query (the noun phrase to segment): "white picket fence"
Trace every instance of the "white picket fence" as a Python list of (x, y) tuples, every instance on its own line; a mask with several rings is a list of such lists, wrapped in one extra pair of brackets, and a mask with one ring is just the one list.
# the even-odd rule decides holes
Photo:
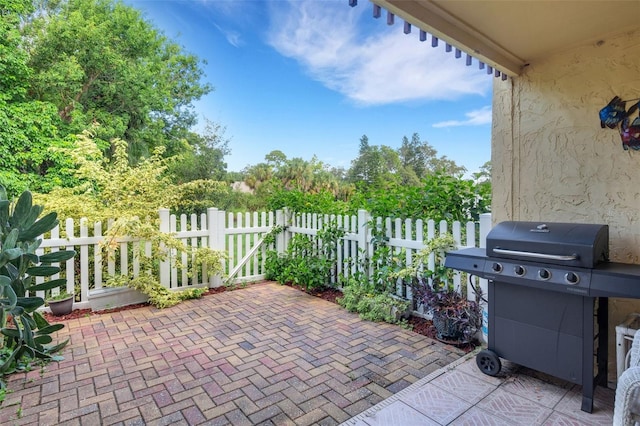
[[(170, 253), (186, 267), (179, 268), (170, 259), (160, 264), (158, 278), (161, 284), (170, 289), (181, 289), (206, 286), (215, 287), (223, 284), (223, 279), (233, 283), (265, 279), (264, 263), (266, 250), (275, 249), (284, 253), (292, 236), (298, 233), (314, 235), (328, 222), (334, 222), (346, 232), (337, 248), (337, 274), (348, 275), (355, 270), (361, 256), (371, 256), (373, 248), (371, 225), (385, 226), (389, 245), (410, 264), (414, 253), (422, 248), (425, 242), (442, 233), (451, 232), (460, 247), (475, 245), (477, 240), (483, 242), (490, 227), (490, 214), (482, 215), (479, 228), (472, 222), (464, 224), (457, 222), (451, 224), (409, 219), (403, 221), (379, 218), (372, 221), (369, 213), (363, 210), (352, 216), (343, 216), (312, 214), (296, 214), (283, 209), (274, 212), (228, 213), (211, 207), (205, 214), (177, 217), (165, 209), (159, 211), (161, 232), (172, 234), (186, 245), (197, 247), (208, 247), (226, 252), (228, 257), (224, 263), (225, 277), (209, 278), (205, 269), (189, 275), (188, 270), (191, 260), (186, 253)], [(79, 255), (60, 266), (67, 283), (67, 291), (79, 293), (74, 307), (78, 309), (90, 307), (90, 295), (103, 288), (109, 276), (125, 275), (132, 271), (134, 276), (143, 273), (137, 258), (129, 258), (130, 248), (144, 244), (146, 253), (150, 255), (150, 244), (127, 237), (118, 240), (119, 248), (117, 256), (103, 256), (100, 246), (111, 223), (95, 223), (90, 226), (85, 218), (78, 221), (68, 219), (64, 224), (64, 232), (58, 227), (44, 237), (39, 249), (40, 253), (69, 249), (75, 249)], [(276, 225), (285, 230), (277, 235), (275, 244), (270, 248), (262, 244), (262, 240)], [(458, 278), (456, 285), (461, 285)]]

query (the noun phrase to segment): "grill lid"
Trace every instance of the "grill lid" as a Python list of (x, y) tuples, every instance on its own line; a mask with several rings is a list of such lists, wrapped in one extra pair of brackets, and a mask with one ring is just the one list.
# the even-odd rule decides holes
[(607, 261), (609, 256), (608, 237), (608, 225), (596, 224), (568, 223), (506, 221), (498, 224), (487, 234), (487, 255), (491, 257), (515, 259), (586, 268), (592, 268), (600, 262)]

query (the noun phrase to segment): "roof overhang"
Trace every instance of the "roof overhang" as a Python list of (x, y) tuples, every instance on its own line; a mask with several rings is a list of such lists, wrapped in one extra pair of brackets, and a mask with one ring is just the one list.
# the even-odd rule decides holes
[(524, 66), (549, 55), (561, 52), (582, 44), (600, 42), (610, 35), (640, 29), (640, 0), (592, 0), (588, 1), (552, 0), (514, 0), (508, 1), (488, 0), (373, 0), (374, 4), (386, 9), (389, 13), (451, 45), (509, 76), (520, 75)]

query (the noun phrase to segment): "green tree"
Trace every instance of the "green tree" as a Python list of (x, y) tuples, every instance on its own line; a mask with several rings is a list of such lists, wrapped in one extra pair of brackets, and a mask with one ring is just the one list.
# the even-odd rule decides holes
[(250, 188), (254, 189), (258, 189), (263, 184), (271, 181), (274, 177), (274, 170), (273, 166), (267, 163), (258, 163), (258, 164), (245, 168), (243, 173), (245, 178), (245, 182)]
[(157, 148), (153, 155), (133, 166), (129, 163), (127, 153), (127, 143), (119, 138), (112, 141), (114, 155), (112, 159), (107, 158), (99, 148), (91, 132), (86, 131), (77, 136), (73, 148), (64, 150), (64, 154), (71, 158), (76, 168), (75, 174), (80, 184), (72, 188), (56, 188), (48, 194), (36, 194), (46, 207), (56, 206), (60, 219), (86, 217), (91, 221), (102, 221), (113, 218), (133, 217), (157, 219), (158, 209), (171, 207), (178, 199), (179, 187), (171, 184), (165, 172), (172, 159), (162, 159), (162, 147)]
[(449, 159), (445, 156), (438, 157), (437, 152), (429, 143), (421, 140), (419, 134), (414, 133), (410, 141), (405, 135), (398, 152), (402, 166), (403, 184), (417, 185), (424, 178), (429, 174), (441, 171), (453, 176), (460, 176), (467, 170), (463, 167), (457, 165), (454, 161)]
[[(430, 159), (436, 156), (436, 150), (429, 144), (421, 141), (418, 134), (414, 133), (410, 141), (405, 135), (398, 151), (399, 157), (406, 174), (410, 177), (402, 182), (406, 184), (408, 183), (417, 184), (427, 173)], [(414, 180), (409, 178), (414, 178)]]
[(245, 183), (253, 189), (261, 189), (261, 195), (269, 196), (280, 189), (300, 191), (310, 193), (328, 192), (334, 197), (345, 198), (345, 194), (350, 194), (353, 190), (352, 186), (341, 181), (330, 167), (315, 156), (309, 161), (296, 157), (289, 160), (282, 151), (275, 150), (265, 156), (266, 162), (260, 163), (245, 169)]
[(265, 156), (266, 163), (271, 166), (276, 170), (277, 170), (287, 161), (287, 157), (282, 151), (278, 150), (273, 150)]
[(354, 183), (361, 189), (382, 188), (392, 186), (399, 182), (399, 177), (398, 173), (401, 167), (400, 159), (397, 152), (393, 149), (387, 146), (376, 146), (370, 145), (367, 136), (363, 135), (360, 141), (360, 146), (358, 158), (354, 159), (348, 173), (348, 181)]
[(183, 140), (197, 120), (191, 104), (212, 89), (200, 81), (203, 75), (199, 60), (162, 35), (133, 8), (111, 0), (67, 0), (59, 2), (41, 2), (41, 9), (32, 14), (25, 20), (23, 41), (29, 52), (28, 66), (33, 70), (29, 78), (29, 94), (32, 99), (53, 103), (57, 107), (60, 118), (70, 125), (70, 132), (76, 134), (95, 122), (102, 124), (96, 135), (102, 149), (108, 148), (110, 139), (121, 138), (128, 141), (130, 157), (135, 160), (150, 155), (156, 146), (165, 146), (166, 155), (172, 155), (183, 151)]
[[(132, 256), (140, 261), (140, 270), (157, 272), (150, 274), (135, 274), (132, 264), (127, 274), (110, 277), (106, 284), (113, 286), (127, 285), (148, 295), (150, 303), (159, 308), (171, 306), (186, 298), (201, 297), (204, 289), (191, 289), (175, 292), (164, 287), (156, 280), (159, 261), (170, 260), (169, 251), (184, 252), (194, 260), (190, 273), (206, 265), (208, 274), (212, 276), (223, 272), (221, 262), (226, 254), (204, 247), (192, 247), (171, 235), (158, 231), (158, 210), (163, 207), (175, 209), (179, 202), (180, 187), (170, 184), (164, 172), (171, 159), (161, 159), (162, 147), (157, 148), (153, 155), (134, 166), (130, 165), (127, 156), (127, 143), (119, 139), (113, 140), (114, 160), (106, 159), (88, 131), (78, 136), (75, 148), (69, 152), (77, 167), (77, 174), (82, 184), (74, 188), (61, 188), (37, 197), (47, 205), (58, 205), (61, 218), (72, 218), (87, 217), (90, 222), (115, 219), (110, 225), (101, 244), (105, 256), (113, 256), (120, 247), (118, 239), (125, 236), (139, 239), (149, 244), (151, 255), (147, 254), (146, 243), (132, 248)], [(195, 181), (186, 184), (187, 190), (198, 195), (203, 193)], [(209, 189), (214, 190), (227, 187), (225, 182), (217, 186), (213, 185)], [(193, 204), (179, 207), (198, 209)]]
[[(98, 146), (109, 156), (113, 155), (111, 140), (115, 138), (127, 140), (129, 161), (133, 164), (152, 155), (156, 147), (164, 147), (165, 157), (183, 153), (184, 168), (175, 170), (178, 182), (206, 178), (223, 179), (226, 167), (223, 160), (229, 151), (222, 135), (210, 132), (199, 135), (190, 130), (196, 121), (192, 103), (212, 89), (201, 81), (203, 74), (198, 59), (164, 37), (134, 9), (114, 0), (66, 0), (33, 3), (27, 0), (0, 0), (0, 181), (11, 194), (28, 189), (39, 192), (47, 192), (56, 187), (73, 187), (77, 185), (72, 161), (61, 153), (74, 145), (75, 135), (89, 128), (93, 129)], [(220, 126), (212, 125), (214, 131), (224, 131)]]
[(477, 196), (480, 205), (480, 209), (484, 209), (483, 213), (491, 211), (492, 195), (492, 180), (491, 182), (492, 167), (491, 162), (487, 161), (480, 167), (479, 171), (472, 175), (475, 181)]
[[(4, 185), (9, 193), (17, 195), (28, 188), (43, 190), (72, 181), (70, 167), (70, 163), (48, 148), (68, 146), (58, 129), (61, 123), (54, 105), (48, 102), (33, 100), (28, 97), (29, 81), (33, 73), (27, 63), (29, 59), (27, 52), (22, 48), (23, 40), (20, 32), (21, 18), (33, 10), (30, 0), (1, 0), (0, 6), (0, 184)], [(42, 179), (47, 174), (48, 180)]]
[(23, 100), (26, 93), (27, 85), (27, 80), (30, 74), (30, 70), (26, 64), (28, 57), (25, 51), (20, 48), (21, 36), (19, 31), (20, 17), (32, 11), (32, 5), (30, 0), (0, 0), (0, 37), (0, 102)]
[(180, 156), (180, 160), (171, 164), (168, 169), (173, 181), (179, 184), (199, 180), (213, 180), (217, 181), (224, 180), (226, 176), (226, 169), (227, 165), (224, 161), (224, 157), (230, 153), (229, 145), (229, 140), (224, 137), (225, 129), (219, 124), (207, 120), (206, 126), (202, 135), (194, 134), (190, 137), (190, 141), (185, 141), (185, 150)]

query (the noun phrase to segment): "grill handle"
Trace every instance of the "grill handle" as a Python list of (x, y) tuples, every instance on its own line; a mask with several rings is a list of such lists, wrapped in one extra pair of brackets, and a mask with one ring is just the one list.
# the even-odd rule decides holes
[(578, 259), (578, 255), (574, 254), (570, 255), (557, 255), (541, 253), (532, 252), (520, 251), (505, 249), (493, 248), (493, 252), (500, 254), (509, 255), (514, 255), (534, 258), (539, 259), (551, 260), (564, 261), (573, 261)]

